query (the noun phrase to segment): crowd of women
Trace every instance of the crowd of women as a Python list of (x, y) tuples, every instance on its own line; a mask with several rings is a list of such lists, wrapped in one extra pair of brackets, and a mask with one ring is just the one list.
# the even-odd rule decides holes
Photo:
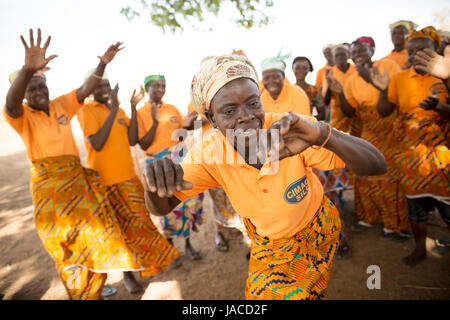
[[(258, 79), (256, 69), (242, 50), (223, 55), (203, 58), (191, 85), (191, 102), (184, 118), (175, 106), (164, 102), (166, 83), (164, 75), (149, 75), (131, 98), (131, 119), (118, 104), (118, 85), (112, 88), (104, 69), (121, 49), (121, 42), (110, 46), (101, 57), (97, 67), (89, 71), (83, 85), (67, 94), (50, 101), (45, 74), (47, 65), (55, 56), (45, 57), (51, 37), (42, 45), (41, 29), (30, 33), (28, 42), (21, 36), (25, 51), (25, 65), (10, 76), (11, 85), (3, 112), (5, 119), (23, 139), (31, 165), (31, 187), (36, 227), (43, 245), (55, 262), (57, 271), (71, 299), (98, 299), (109, 293), (105, 284), (108, 272), (121, 270), (126, 288), (131, 292), (141, 292), (142, 287), (132, 274), (138, 270), (143, 278), (162, 272), (171, 264), (175, 269), (182, 263), (172, 241), (176, 237), (184, 237), (186, 253), (198, 260), (202, 255), (189, 241), (190, 234), (202, 225), (205, 194), (212, 200), (215, 221), (215, 244), (218, 251), (228, 251), (227, 240), (234, 234), (245, 234), (251, 242), (248, 277), (245, 292), (246, 299), (320, 299), (325, 298), (334, 256), (349, 258), (350, 250), (342, 213), (345, 209), (342, 191), (353, 187), (356, 220), (355, 230), (364, 230), (382, 224), (384, 238), (398, 241), (415, 240), (416, 248), (403, 262), (412, 267), (426, 258), (426, 228), (429, 212), (436, 208), (450, 229), (450, 172), (449, 129), (450, 51), (445, 37), (431, 26), (417, 31), (414, 23), (403, 20), (390, 25), (394, 50), (384, 58), (374, 61), (375, 43), (371, 37), (360, 37), (349, 44), (325, 45), (323, 52), (328, 64), (317, 72), (315, 86), (304, 80), (314, 67), (306, 56), (295, 57), (291, 66), (297, 82), (293, 85), (285, 78), (287, 56), (279, 55), (261, 62), (262, 81)], [(76, 115), (83, 132), (87, 154), (86, 168), (82, 166), (72, 133), (71, 119)], [(130, 146), (139, 145), (145, 154), (145, 169), (136, 168)], [(449, 240), (436, 240), (436, 249), (445, 252), (449, 247)], [(137, 106), (146, 94), (149, 100), (137, 111)], [(201, 128), (200, 140), (194, 133), (196, 126)], [(159, 230), (152, 222), (160, 220)]]

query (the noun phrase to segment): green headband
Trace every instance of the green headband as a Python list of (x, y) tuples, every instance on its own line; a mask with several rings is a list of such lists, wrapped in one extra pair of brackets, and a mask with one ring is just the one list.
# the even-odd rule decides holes
[(154, 82), (161, 80), (165, 82), (165, 77), (162, 75), (148, 75), (144, 80), (144, 86), (146, 91), (148, 91), (148, 87)]

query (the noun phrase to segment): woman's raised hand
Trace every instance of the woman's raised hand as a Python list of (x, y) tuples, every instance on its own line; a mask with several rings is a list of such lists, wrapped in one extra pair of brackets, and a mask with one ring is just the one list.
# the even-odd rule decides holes
[(444, 57), (438, 54), (432, 50), (427, 48), (422, 51), (417, 52), (414, 59), (419, 63), (414, 67), (417, 69), (428, 73), (438, 78), (445, 80), (450, 78), (450, 45), (447, 45), (444, 51)]
[(134, 89), (132, 96), (130, 100), (130, 103), (133, 108), (135, 108), (139, 102), (143, 99), (145, 92), (144, 94), (144, 90), (142, 86), (140, 86), (140, 90), (137, 94), (136, 91), (136, 89)]
[(331, 69), (327, 69), (325, 72), (325, 76), (328, 84), (329, 89), (333, 92), (337, 94), (344, 92), (342, 86), (333, 75)]
[(103, 56), (98, 56), (99, 59), (106, 65), (113, 60), (118, 51), (124, 49), (119, 47), (124, 43), (122, 42), (118, 42), (115, 44), (110, 46), (104, 54)]
[(45, 58), (46, 51), (50, 43), (51, 37), (52, 36), (48, 36), (47, 40), (41, 49), (41, 32), (40, 28), (38, 28), (36, 45), (34, 42), (33, 30), (31, 29), (29, 30), (30, 38), (30, 45), (28, 46), (25, 40), (21, 34), (20, 38), (25, 48), (25, 63), (24, 68), (28, 70), (33, 73), (44, 68), (51, 60), (57, 57), (57, 55), (53, 55), (47, 58)]
[(384, 70), (384, 74), (381, 74), (378, 67), (374, 66), (371, 70), (370, 75), (372, 83), (379, 91), (383, 91), (387, 90), (390, 80), (387, 69)]

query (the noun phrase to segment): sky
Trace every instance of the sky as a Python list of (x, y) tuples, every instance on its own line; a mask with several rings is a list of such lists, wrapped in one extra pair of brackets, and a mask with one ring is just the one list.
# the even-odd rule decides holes
[(163, 100), (178, 107), (181, 113), (185, 113), (190, 100), (189, 90), (192, 77), (197, 70), (201, 59), (206, 56), (230, 53), (234, 49), (243, 49), (258, 71), (261, 61), (265, 58), (274, 56), (282, 49), (284, 53), (293, 53), (287, 61), (286, 75), (290, 81), (294, 81), (291, 65), (294, 56), (306, 56), (310, 58), (315, 69), (306, 79), (314, 84), (316, 71), (326, 63), (321, 48), (328, 43), (350, 42), (359, 36), (368, 35), (374, 38), (377, 46), (374, 58), (380, 58), (388, 54), (392, 47), (388, 24), (401, 19), (413, 20), (422, 28), (430, 24), (443, 29), (434, 14), (438, 12), (448, 12), (445, 26), (450, 27), (450, 1), (433, 0), (427, 1), (387, 1), (383, 0), (373, 1), (358, 0), (324, 1), (274, 0), (274, 6), (266, 11), (272, 19), (268, 26), (247, 30), (236, 26), (232, 20), (234, 16), (230, 6), (225, 6), (218, 17), (207, 16), (205, 22), (186, 26), (184, 32), (165, 32), (151, 24), (145, 15), (130, 22), (120, 13), (120, 9), (128, 4), (133, 4), (136, 0), (80, 0), (76, 1), (46, 0), (1, 0), (0, 5), (0, 40), (3, 50), (0, 61), (0, 98), (4, 103), (9, 84), (8, 75), (22, 66), (24, 62), (24, 48), (19, 38), (21, 34), (28, 40), (28, 29), (41, 27), (43, 39), (53, 36), (46, 55), (58, 54), (57, 58), (48, 63), (51, 70), (46, 73), (51, 99), (81, 86), (87, 72), (98, 64), (97, 56), (102, 55), (109, 46), (118, 41), (124, 41), (124, 48), (106, 68), (112, 86), (119, 82), (119, 96), (124, 110), (129, 113), (129, 99), (134, 88), (141, 85), (145, 76), (151, 74), (164, 74), (166, 78), (166, 94)]

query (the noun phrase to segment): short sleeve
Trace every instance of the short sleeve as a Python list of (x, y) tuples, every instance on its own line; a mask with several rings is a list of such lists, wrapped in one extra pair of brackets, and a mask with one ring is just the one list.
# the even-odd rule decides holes
[(322, 148), (317, 150), (310, 148), (308, 148), (300, 154), (301, 157), (306, 167), (312, 167), (317, 169), (327, 171), (325, 170), (330, 170), (338, 168), (344, 168), (345, 164), (336, 154), (329, 150)]
[(209, 189), (220, 186), (219, 182), (210, 174), (211, 166), (202, 161), (201, 146), (201, 142), (197, 143), (196, 142), (183, 160), (181, 166), (184, 172), (183, 179), (192, 183), (193, 184), (193, 188), (189, 190), (184, 190), (173, 193), (180, 201), (184, 201), (191, 198), (196, 195)]
[(64, 110), (66, 114), (69, 119), (73, 118), (73, 116), (75, 116), (82, 106), (83, 105), (78, 102), (76, 94), (76, 90), (73, 90), (73, 91), (67, 94), (58, 97), (51, 102), (56, 103), (60, 105)]
[(101, 126), (98, 122), (95, 116), (91, 111), (89, 107), (85, 107), (80, 109), (77, 115), (78, 120), (81, 128), (85, 137), (88, 137), (96, 133), (97, 133)]
[(14, 130), (20, 134), (23, 130), (25, 125), (26, 110), (24, 106), (23, 108), (23, 111), (22, 116), (21, 116), (17, 118), (13, 118), (7, 114), (6, 109), (6, 104), (3, 109), (3, 114), (5, 119), (8, 123)]
[(141, 139), (145, 136), (146, 132), (145, 124), (144, 122), (142, 113), (143, 113), (142, 109), (141, 109), (137, 111), (137, 115), (138, 129), (138, 135), (139, 139)]

